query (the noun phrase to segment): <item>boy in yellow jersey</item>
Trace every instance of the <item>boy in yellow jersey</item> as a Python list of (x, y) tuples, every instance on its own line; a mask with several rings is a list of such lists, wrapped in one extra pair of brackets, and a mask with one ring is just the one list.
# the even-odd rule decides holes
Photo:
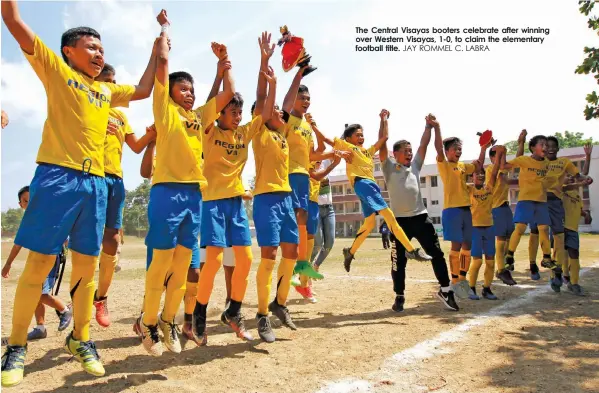
[[(193, 111), (195, 97), (192, 76), (185, 72), (176, 72), (169, 74), (168, 19), (164, 9), (158, 17), (162, 30), (158, 46), (155, 88), (153, 98), (153, 110), (156, 132), (156, 165), (152, 180), (148, 210), (149, 229), (146, 239), (146, 246), (152, 250), (152, 259), (146, 275), (143, 315), (136, 322), (135, 329), (148, 353), (158, 357), (164, 352), (158, 329), (162, 330), (164, 344), (170, 352), (179, 353), (181, 349), (174, 318), (186, 291), (186, 280), (200, 228), (202, 194), (206, 188), (207, 182), (203, 173), (202, 140), (205, 127), (213, 123), (222, 109), (235, 93), (229, 71), (225, 72), (225, 90), (207, 103)], [(227, 58), (226, 48), (222, 45), (213, 43), (212, 48), (221, 60)], [(159, 315), (160, 302), (164, 285), (166, 292), (163, 312)]]
[(91, 28), (81, 27), (69, 30), (62, 35), (61, 44), (62, 59), (50, 50), (20, 17), (15, 0), (1, 2), (2, 18), (45, 88), (48, 100), (47, 116), (37, 159), (38, 167), (30, 186), (31, 198), (14, 243), (30, 250), (25, 267), (16, 289), (11, 334), (2, 362), (2, 387), (14, 386), (22, 381), (26, 351), (27, 329), (40, 297), (43, 282), (52, 268), (68, 236), (72, 253), (71, 292), (73, 301), (74, 331), (67, 336), (65, 349), (79, 360), (85, 372), (101, 377), (105, 372), (89, 333), (95, 288), (94, 277), (105, 221), (107, 192), (104, 177), (104, 143), (110, 107), (127, 106), (130, 101), (146, 98), (151, 94), (155, 69), (154, 52), (138, 87), (102, 83), (94, 80), (100, 73), (104, 64), (103, 49), (99, 34)]
[[(155, 139), (156, 135), (155, 131), (149, 131), (142, 138), (138, 139), (131, 128), (127, 118), (123, 112), (114, 108), (110, 108), (108, 127), (104, 148), (105, 168), (105, 178), (108, 194), (105, 226), (99, 262), (99, 274), (98, 287), (94, 297), (94, 305), (96, 309), (95, 317), (98, 324), (103, 327), (107, 327), (111, 324), (107, 302), (107, 296), (118, 259), (117, 253), (119, 246), (120, 231), (122, 227), (123, 212), (125, 199), (125, 188), (123, 180), (122, 159), (123, 146), (126, 142), (130, 149), (137, 154), (141, 153), (148, 144)], [(116, 83), (115, 76), (115, 68), (106, 63), (102, 71), (96, 80), (101, 82)]]
[(459, 161), (462, 153), (462, 141), (456, 137), (451, 137), (443, 140), (439, 126), (435, 130), (435, 146), (437, 153), (437, 165), (441, 179), (444, 185), (444, 204), (442, 213), (443, 239), (451, 242), (451, 249), (449, 255), (449, 261), (452, 285), (453, 290), (458, 297), (463, 298), (468, 297), (469, 287), (466, 277), (470, 265), (472, 237), (472, 217), (470, 207), (471, 203), (466, 182), (467, 176), (481, 171), (487, 147), (483, 146), (478, 160), (471, 163), (464, 163)]
[(495, 246), (494, 239), (495, 235), (494, 226), (494, 219), (492, 211), (492, 207), (494, 203), (494, 197), (493, 192), (488, 190), (484, 187), (485, 181), (485, 172), (474, 173), (474, 186), (470, 185), (468, 187), (471, 202), (472, 224), (472, 248), (471, 255), (473, 260), (469, 268), (469, 283), (470, 287), (469, 296), (470, 300), (479, 300), (480, 298), (476, 293), (476, 283), (479, 271), (482, 265), (482, 257), (485, 256), (484, 283), (482, 289), (482, 296), (487, 299), (492, 300), (498, 300), (491, 290), (491, 283), (493, 279), (494, 271)]
[(512, 270), (514, 263), (514, 253), (527, 226), (537, 224), (544, 255), (541, 266), (551, 269), (558, 267), (551, 259), (551, 252), (549, 240), (549, 230), (550, 218), (547, 201), (545, 178), (547, 174), (548, 163), (545, 159), (545, 153), (547, 138), (541, 134), (530, 139), (529, 146), (532, 156), (520, 156), (506, 163), (505, 155), (506, 151), (505, 146), (497, 146), (497, 162), (501, 165), (495, 165), (491, 176), (488, 180), (489, 187), (494, 187), (494, 182), (500, 169), (507, 169), (520, 168), (519, 177), (519, 197), (514, 216), (515, 229), (510, 238), (508, 249), (505, 259), (505, 268)]
[(247, 287), (247, 280), (252, 261), (251, 244), (251, 237), (248, 218), (242, 198), (245, 192), (241, 176), (244, 167), (247, 160), (249, 144), (254, 136), (263, 129), (263, 124), (271, 118), (273, 110), (276, 91), (276, 78), (271, 68), (268, 72), (260, 71), (269, 84), (269, 93), (266, 100), (263, 114), (255, 117), (249, 123), (240, 126), (242, 116), (243, 100), (240, 94), (235, 94), (221, 113), (216, 126), (212, 127), (203, 137), (203, 152), (206, 163), (204, 173), (210, 185), (206, 190), (203, 203), (203, 213), (201, 223), (201, 246), (206, 246), (206, 261), (199, 276), (197, 300), (193, 315), (193, 329), (197, 340), (206, 341), (206, 319), (207, 307), (213, 287), (215, 275), (221, 267), (224, 248), (232, 246), (235, 257), (235, 267), (232, 278), (231, 299), (229, 306), (221, 315), (221, 321), (230, 326), (239, 338), (252, 341), (252, 336), (247, 332), (240, 309)]
[[(365, 221), (357, 232), (356, 237), (351, 247), (343, 249), (345, 271), (349, 272), (355, 255), (361, 245), (376, 225), (376, 214), (382, 216), (395, 237), (406, 249), (405, 254), (407, 258), (422, 261), (429, 261), (433, 259), (420, 248), (414, 248), (402, 229), (396, 221), (393, 213), (381, 195), (381, 191), (374, 178), (374, 156), (386, 142), (388, 138), (388, 131), (386, 127), (379, 134), (379, 139), (374, 145), (367, 149), (363, 148), (364, 136), (362, 126), (358, 124), (350, 124), (345, 130), (342, 139), (335, 138), (333, 141), (321, 135), (319, 131), (314, 129), (318, 136), (335, 149), (352, 153), (351, 162), (347, 162), (346, 167), (347, 176), (356, 194), (360, 200)], [(383, 108), (379, 116), (386, 120), (389, 116), (389, 112)]]

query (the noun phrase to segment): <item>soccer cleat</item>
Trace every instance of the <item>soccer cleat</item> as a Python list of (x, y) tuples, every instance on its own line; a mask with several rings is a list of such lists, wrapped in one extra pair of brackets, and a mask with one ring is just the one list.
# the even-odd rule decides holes
[(571, 277), (563, 275), (565, 276), (562, 276), (563, 282), (565, 285), (569, 285), (570, 283), (570, 278)]
[(344, 248), (343, 251), (344, 263), (344, 267), (346, 271), (346, 272), (350, 272), (351, 264), (354, 259), (354, 255), (352, 254), (351, 253), (350, 248)]
[(144, 348), (150, 355), (155, 356), (161, 356), (163, 352), (163, 348), (162, 343), (159, 336), (158, 329), (157, 325), (147, 326), (142, 322), (142, 315), (136, 321), (133, 327), (134, 330), (142, 340), (142, 344)]
[(410, 252), (406, 251), (405, 255), (407, 259), (411, 259), (419, 261), (428, 261), (432, 260), (432, 257), (427, 254), (426, 253), (423, 249), (419, 248), (415, 248), (414, 250)]
[(499, 272), (496, 273), (496, 278), (500, 279), (504, 284), (512, 286), (512, 285), (516, 285), (517, 283), (512, 277), (510, 271), (506, 269), (504, 269)]
[(530, 266), (530, 273), (531, 279), (536, 281), (539, 280), (540, 280), (541, 276), (539, 272), (539, 269), (536, 263), (531, 263)]
[(563, 281), (561, 273), (555, 272), (554, 271), (555, 277), (553, 279), (556, 285), (559, 285), (561, 287), (563, 285)]
[(451, 290), (447, 292), (444, 292), (440, 289), (436, 294), (436, 296), (444, 305), (447, 309), (454, 311), (459, 311), (459, 307), (456, 302), (454, 296), (454, 292)]
[(480, 300), (480, 298), (476, 293), (476, 291), (474, 287), (470, 287), (468, 297), (471, 300)]
[(238, 338), (249, 341), (253, 340), (253, 336), (246, 330), (243, 317), (240, 312), (233, 316), (228, 315), (227, 311), (224, 311), (221, 316), (221, 322), (224, 324), (229, 326), (234, 331)]
[(201, 346), (206, 345), (207, 341), (206, 322), (207, 305), (203, 305), (196, 301), (196, 305), (193, 312), (192, 332), (195, 337), (194, 342)]
[(293, 274), (291, 280), (291, 285), (295, 287), (297, 287), (301, 285), (301, 283), (300, 279), (299, 274)]
[(315, 298), (311, 287), (305, 287), (307, 288), (302, 288), (304, 295), (303, 295), (305, 299), (309, 301), (311, 303), (316, 303), (317, 301), (317, 299)]
[(95, 376), (102, 376), (105, 374), (105, 370), (102, 364), (94, 342), (90, 340), (88, 341), (78, 341), (74, 339), (71, 332), (66, 338), (65, 349), (80, 362), (85, 372)]
[(122, 269), (122, 267), (120, 265), (120, 263), (116, 265), (114, 269), (114, 272), (117, 273), (121, 271)]
[(110, 326), (110, 317), (108, 308), (107, 303), (107, 297), (104, 297), (98, 300), (94, 300), (94, 306), (96, 310), (95, 318), (98, 324), (103, 327), (107, 327)]
[(465, 280), (461, 280), (457, 283), (451, 285), (451, 288), (456, 296), (462, 299), (464, 299), (468, 297), (469, 292), (470, 288), (468, 282)]
[(178, 334), (180, 333), (178, 325), (174, 323), (167, 322), (163, 320), (160, 313), (158, 320), (158, 325), (163, 334), (164, 339), (163, 340), (164, 344), (170, 352), (177, 353), (181, 353), (181, 346)]
[(6, 351), (2, 356), (1, 369), (1, 387), (11, 387), (19, 384), (23, 379), (25, 358), (27, 351), (27, 346), (14, 346), (8, 345)]
[(493, 294), (490, 288), (483, 287), (482, 291), (482, 295), (485, 299), (492, 300), (498, 300), (497, 296)]
[(392, 310), (396, 312), (403, 312), (404, 310), (405, 297), (402, 295), (397, 295), (395, 299), (395, 301), (392, 307)]
[(47, 337), (47, 332), (46, 328), (42, 329), (35, 327), (27, 334), (27, 340), (30, 341), (36, 340), (43, 339)]
[(72, 310), (72, 306), (73, 305), (69, 304), (66, 311), (62, 313), (58, 313), (59, 321), (58, 331), (62, 331), (66, 329), (70, 324), (72, 320), (73, 314)]
[(314, 269), (310, 263), (306, 261), (297, 261), (294, 269), (294, 273), (307, 276), (307, 277), (319, 280), (324, 278), (324, 275), (321, 274), (315, 270)]
[(558, 266), (555, 261), (554, 261), (549, 258), (543, 258), (542, 263), (541, 261), (541, 266), (548, 269), (555, 270)]
[(285, 326), (293, 330), (297, 330), (296, 326), (292, 320), (288, 308), (285, 306), (281, 306), (275, 300), (269, 304), (268, 308), (281, 322)]
[(510, 271), (514, 271), (515, 260), (513, 255), (506, 254), (505, 257), (505, 269), (509, 270)]
[(553, 291), (557, 293), (561, 292), (561, 282), (557, 282), (554, 278), (550, 278), (549, 280), (550, 286)]
[(185, 323), (182, 328), (182, 333), (187, 340), (192, 341), (197, 345), (200, 346), (206, 345), (206, 341), (198, 340), (194, 334), (193, 333), (193, 328), (191, 323)]
[(306, 298), (307, 297), (306, 292), (306, 288), (304, 288), (298, 285), (293, 288), (304, 298)]
[(574, 295), (579, 296), (585, 296), (584, 291), (583, 293), (582, 287), (578, 284), (574, 284), (568, 283), (567, 287)]
[(275, 341), (275, 336), (271, 326), (270, 320), (269, 320), (268, 316), (264, 315), (257, 314), (256, 316), (258, 331), (260, 337), (264, 342), (271, 343)]

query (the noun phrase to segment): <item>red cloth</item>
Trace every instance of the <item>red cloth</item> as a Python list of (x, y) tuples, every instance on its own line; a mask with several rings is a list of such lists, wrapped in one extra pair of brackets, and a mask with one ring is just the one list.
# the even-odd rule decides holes
[(282, 52), (282, 62), (284, 71), (288, 71), (294, 67), (299, 61), (303, 55), (304, 51), (303, 42), (303, 38), (293, 36), (288, 42), (283, 45)]

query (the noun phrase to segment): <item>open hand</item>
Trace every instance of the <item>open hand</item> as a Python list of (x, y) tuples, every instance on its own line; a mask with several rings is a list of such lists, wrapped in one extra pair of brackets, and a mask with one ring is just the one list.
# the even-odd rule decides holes
[(106, 132), (107, 135), (117, 135), (118, 133), (118, 129), (119, 129), (117, 125), (109, 121), (108, 124)]
[(266, 79), (269, 84), (273, 84), (276, 83), (277, 79), (274, 73), (274, 71), (272, 67), (269, 67), (268, 71), (267, 72), (263, 71), (261, 71), (261, 73)]
[[(588, 142), (584, 145), (584, 149), (585, 155), (590, 157), (592, 153), (593, 148), (593, 144), (591, 142)], [(4, 122), (2, 127), (4, 128)], [(4, 117), (4, 113), (3, 111), (3, 115)]]
[(275, 47), (275, 46), (274, 42), (271, 46), (271, 34), (265, 31), (266, 32), (263, 32), (260, 38), (258, 38), (259, 45), (261, 53), (261, 58), (264, 60), (268, 60), (273, 55)]

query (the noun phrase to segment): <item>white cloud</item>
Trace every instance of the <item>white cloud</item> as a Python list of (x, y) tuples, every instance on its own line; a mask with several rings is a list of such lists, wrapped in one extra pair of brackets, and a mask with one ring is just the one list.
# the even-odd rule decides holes
[(2, 107), (9, 115), (11, 123), (24, 121), (27, 126), (37, 128), (41, 131), (43, 123), (46, 119), (47, 105), (45, 90), (41, 82), (27, 61), (11, 62), (2, 59), (2, 73), (1, 77), (2, 91)]

